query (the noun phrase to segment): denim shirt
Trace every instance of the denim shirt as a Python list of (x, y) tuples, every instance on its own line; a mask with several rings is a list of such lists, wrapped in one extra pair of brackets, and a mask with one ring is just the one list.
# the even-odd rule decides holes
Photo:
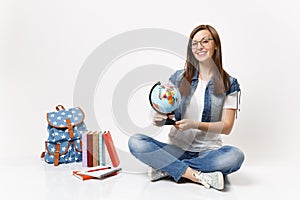
[[(213, 80), (210, 80), (207, 85), (205, 91), (204, 103), (204, 107), (202, 115), (202, 122), (216, 122), (221, 120), (223, 106), (225, 99), (226, 96), (234, 92), (240, 92), (240, 89), (239, 84), (236, 78), (230, 77), (230, 90), (222, 94), (215, 95), (213, 92), (213, 86), (214, 88)], [(185, 113), (186, 109), (190, 102), (191, 98), (195, 91), (197, 87), (198, 83), (198, 72), (197, 70), (192, 78), (190, 91), (190, 95), (182, 97), (179, 107), (174, 111), (176, 121), (177, 120), (181, 120), (183, 117)], [(177, 70), (169, 79), (170, 82), (178, 88), (179, 88), (184, 73), (184, 69), (180, 70)], [(237, 102), (237, 109), (238, 107), (238, 100)]]

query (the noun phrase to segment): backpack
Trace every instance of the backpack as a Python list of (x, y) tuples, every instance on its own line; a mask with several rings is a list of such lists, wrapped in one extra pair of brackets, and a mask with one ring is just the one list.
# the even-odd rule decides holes
[(77, 162), (82, 162), (82, 155), (81, 134), (87, 131), (86, 126), (84, 120), (85, 115), (81, 108), (77, 107), (66, 110), (62, 105), (56, 106), (56, 111), (47, 113), (46, 116), (48, 124), (47, 128), (48, 134), (48, 138), (45, 142), (45, 152), (43, 152), (41, 157), (44, 158), (45, 162), (50, 164), (54, 164), (54, 166), (58, 166), (58, 164)]

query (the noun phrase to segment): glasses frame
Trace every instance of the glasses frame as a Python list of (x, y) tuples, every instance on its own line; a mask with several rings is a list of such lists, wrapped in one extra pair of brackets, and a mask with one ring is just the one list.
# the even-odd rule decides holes
[[(203, 44), (203, 41), (209, 40), (207, 41), (214, 40), (213, 38), (203, 38), (199, 41), (195, 40), (190, 40), (189, 45), (191, 49), (195, 49), (198, 48), (199, 44), (201, 45), (199, 46), (206, 47), (207, 47), (208, 44)], [(192, 44), (193, 42), (197, 42), (197, 46), (193, 47)]]

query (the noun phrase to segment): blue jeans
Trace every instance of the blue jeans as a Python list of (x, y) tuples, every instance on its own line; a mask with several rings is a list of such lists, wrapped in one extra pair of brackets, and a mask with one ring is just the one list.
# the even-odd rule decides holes
[(229, 146), (223, 146), (218, 149), (214, 150), (208, 150), (204, 152), (195, 152), (185, 151), (175, 145), (163, 143), (156, 140), (146, 135), (140, 134), (136, 134), (131, 136), (128, 142), (129, 149), (132, 154), (138, 159), (144, 163), (154, 168), (159, 169), (165, 172), (171, 176), (177, 182), (182, 176), (188, 167), (203, 172), (208, 172), (221, 171), (225, 175), (229, 174), (238, 170), (241, 166), (244, 160), (244, 155), (242, 151), (235, 147)]

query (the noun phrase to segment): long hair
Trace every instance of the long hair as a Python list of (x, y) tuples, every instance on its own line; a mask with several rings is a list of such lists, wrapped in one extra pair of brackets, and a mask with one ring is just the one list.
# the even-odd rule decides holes
[[(194, 37), (196, 33), (202, 30), (208, 30), (212, 36), (216, 48), (212, 58), (213, 66), (214, 64), (213, 70), (214, 90), (214, 94), (224, 94), (224, 92), (229, 90), (230, 88), (230, 83), (229, 74), (223, 69), (222, 62), (221, 43), (220, 38), (217, 32), (212, 26), (208, 25), (201, 25), (197, 27), (191, 32), (189, 39), (190, 43)], [(192, 50), (192, 48), (188, 44), (187, 50), (187, 54), (184, 73), (183, 78), (180, 85), (180, 92), (182, 96), (186, 96), (189, 95), (192, 78), (197, 70), (198, 70), (199, 64), (197, 60), (194, 56)]]

